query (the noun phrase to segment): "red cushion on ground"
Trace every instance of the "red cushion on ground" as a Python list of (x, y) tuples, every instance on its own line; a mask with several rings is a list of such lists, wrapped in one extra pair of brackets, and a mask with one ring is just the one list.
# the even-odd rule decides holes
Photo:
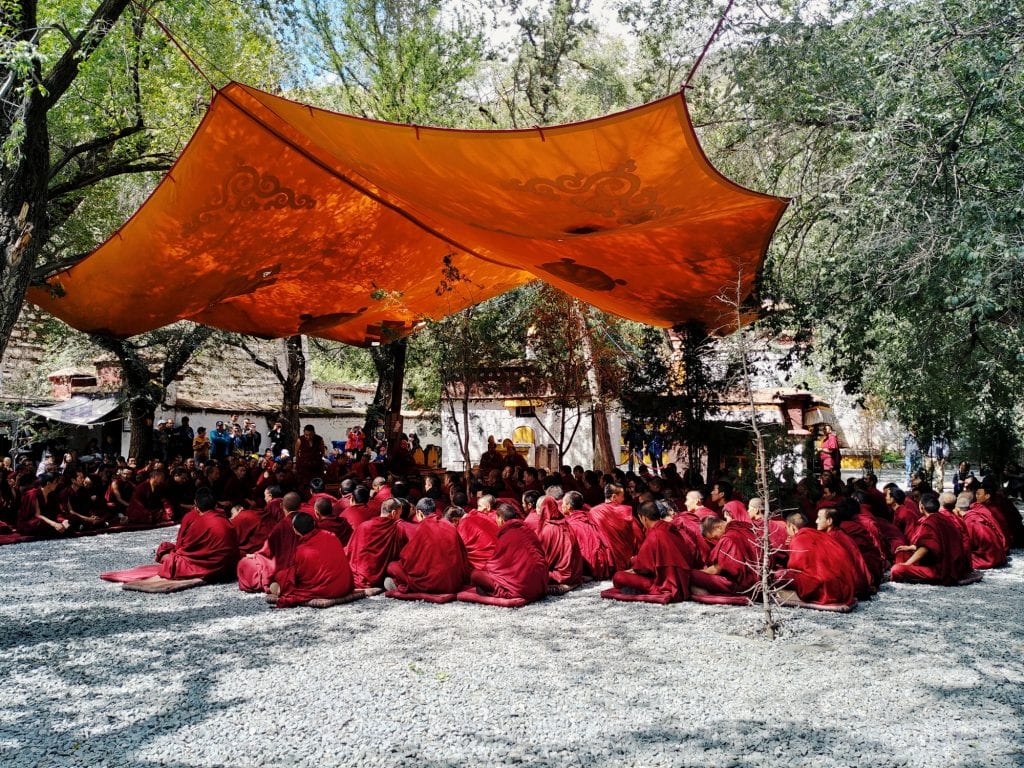
[(153, 563), (126, 570), (101, 573), (99, 579), (117, 583), (124, 583), (155, 576), (159, 573), (160, 567), (160, 563)]
[(338, 598), (316, 598), (302, 604), (306, 606), (319, 609), (323, 609), (349, 603), (367, 597), (366, 593), (362, 590), (355, 590), (348, 595)]
[(847, 605), (812, 603), (802, 602), (796, 599), (786, 599), (780, 601), (780, 605), (788, 607), (794, 607), (829, 612), (848, 613), (853, 611), (858, 604), (856, 600)]
[(601, 598), (633, 602), (642, 602), (660, 604), (664, 605), (669, 603), (669, 595), (632, 594), (624, 592), (617, 588), (610, 588), (600, 592)]
[(406, 592), (401, 592), (397, 590), (390, 590), (384, 593), (385, 597), (403, 600), (418, 601), (440, 604), (456, 601), (457, 597), (456, 593), (441, 594)]
[(729, 605), (748, 606), (752, 604), (747, 597), (739, 595), (697, 595), (691, 594), (691, 600), (694, 602), (711, 605)]
[(979, 571), (972, 571), (972, 572), (957, 582), (957, 586), (964, 586), (974, 584), (983, 580), (983, 573)]
[(522, 598), (510, 599), (481, 595), (474, 589), (469, 589), (458, 593), (457, 597), (458, 601), (483, 604), (509, 608), (525, 607), (530, 602)]
[(148, 578), (140, 579), (122, 584), (122, 589), (132, 591), (159, 594), (181, 591), (207, 584), (200, 578), (182, 579), (163, 579), (156, 575)]

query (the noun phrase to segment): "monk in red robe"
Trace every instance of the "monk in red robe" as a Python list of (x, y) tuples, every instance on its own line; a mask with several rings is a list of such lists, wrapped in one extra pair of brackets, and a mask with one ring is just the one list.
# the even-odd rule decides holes
[(322, 496), (315, 501), (313, 509), (313, 515), (319, 528), (334, 534), (345, 547), (348, 543), (354, 531), (345, 519), (334, 515), (333, 499)]
[(886, 501), (893, 514), (893, 521), (909, 540), (913, 537), (914, 529), (920, 517), (920, 513), (911, 499), (909, 505), (905, 492), (893, 484), (885, 486)]
[[(551, 496), (546, 496), (540, 500), (540, 514), (542, 522), (538, 534), (548, 568), (549, 585), (573, 588), (583, 582), (583, 560), (578, 542), (568, 521), (563, 514), (563, 508)], [(570, 492), (578, 496), (582, 503), (582, 496), (577, 492)], [(570, 495), (563, 496), (563, 506)]]
[(266, 591), (273, 581), (276, 571), (291, 566), (298, 539), (291, 523), (291, 517), (300, 510), (301, 498), (298, 493), (293, 491), (286, 494), (282, 500), (283, 517), (275, 526), (258, 552), (246, 555), (239, 560), (236, 571), (240, 590), (248, 592)]
[(163, 487), (166, 477), (164, 470), (152, 470), (144, 482), (135, 487), (126, 512), (128, 520), (131, 524), (150, 525), (171, 520), (173, 516), (173, 507), (166, 495)]
[(370, 498), (368, 505), (369, 509), (372, 513), (372, 517), (378, 517), (382, 506), (385, 501), (393, 497), (392, 490), (385, 477), (375, 477), (371, 483)]
[(999, 527), (1007, 544), (1007, 552), (1017, 536), (1015, 528), (1020, 519), (1020, 513), (1011, 503), (1008, 508), (1004, 505), (999, 504), (996, 495), (998, 486), (987, 477), (975, 490), (975, 503), (985, 506)]
[(631, 559), (637, 553), (638, 543), (634, 535), (632, 508), (624, 503), (625, 494), (623, 486), (613, 483), (606, 483), (604, 487), (605, 502), (594, 507), (589, 512), (589, 516), (601, 536), (610, 556), (610, 565), (613, 571), (626, 570), (630, 567)]
[[(563, 518), (578, 546), (582, 564), (581, 580), (588, 579), (602, 580), (611, 578), (615, 570), (610, 551), (599, 529), (591, 517), (590, 511), (586, 510), (584, 497), (581, 492), (573, 491), (563, 496), (560, 508), (556, 505), (557, 514), (546, 516), (546, 520)], [(550, 561), (552, 553), (549, 544), (549, 540), (541, 528), (541, 538)]]
[(390, 563), (387, 568), (386, 588), (408, 593), (435, 594), (456, 594), (467, 583), (470, 569), (467, 552), (455, 526), (436, 511), (427, 513), (426, 501), (433, 503), (433, 499), (425, 498), (417, 503), (416, 512), (418, 519), (416, 534), (401, 550), (398, 560)]
[(818, 530), (826, 533), (842, 546), (853, 566), (854, 580), (854, 596), (858, 599), (869, 599), (877, 590), (877, 585), (873, 583), (873, 576), (856, 543), (846, 532), (841, 529), (841, 518), (839, 510), (832, 508), (821, 508), (818, 513), (816, 524)]
[(381, 506), (381, 511), (378, 517), (363, 523), (354, 531), (347, 548), (349, 562), (356, 588), (383, 588), (388, 564), (399, 559), (400, 554), (408, 539), (400, 523), (402, 504), (400, 500), (388, 497)]
[(964, 550), (959, 533), (955, 525), (939, 513), (939, 500), (934, 494), (927, 494), (921, 498), (920, 506), (923, 515), (916, 525), (909, 545), (899, 547), (900, 551), (912, 552), (904, 563), (893, 565), (891, 572), (891, 581), (935, 584), (947, 586), (956, 584), (972, 571), (970, 553)]
[(634, 600), (642, 598), (649, 602), (669, 603), (687, 600), (690, 594), (690, 580), (693, 569), (697, 564), (696, 553), (690, 544), (671, 523), (664, 519), (672, 511), (665, 502), (647, 501), (639, 505), (638, 515), (645, 532), (644, 538), (637, 554), (633, 559), (631, 569), (616, 572), (612, 578), (614, 589), (603, 592), (602, 597), (624, 600)]
[(539, 529), (541, 520), (537, 505), (544, 494), (540, 491), (531, 489), (526, 491), (522, 497), (521, 506), (525, 525), (536, 533)]
[[(245, 555), (257, 552), (261, 549), (272, 531), (283, 516), (280, 490), (279, 486), (272, 486), (264, 490), (265, 505), (263, 509), (239, 509), (233, 512), (231, 519), (238, 541), (238, 546), (241, 554)], [(273, 495), (276, 491), (277, 497)]]
[(791, 535), (787, 548), (787, 568), (775, 573), (775, 584), (792, 586), (802, 602), (836, 606), (849, 606), (855, 602), (856, 578), (854, 566), (846, 550), (836, 539), (810, 525), (809, 521), (802, 512), (794, 512), (787, 517), (787, 527)]
[(697, 594), (749, 595), (758, 581), (759, 548), (751, 523), (734, 520), (730, 521), (717, 517), (706, 517), (702, 522), (703, 535), (715, 544), (709, 557), (709, 565), (702, 569), (694, 569), (691, 573), (691, 590)]
[(304, 512), (297, 512), (290, 521), (297, 540), (294, 556), (290, 565), (278, 571), (269, 591), (277, 596), (276, 607), (283, 608), (302, 604), (314, 599), (334, 599), (347, 596), (353, 592), (353, 578), (343, 546), (335, 535), (318, 527), (313, 516)]
[(974, 500), (974, 495), (969, 492), (964, 492), (958, 497), (956, 505), (967, 534), (967, 547), (971, 557), (972, 568), (980, 570), (1001, 567), (1007, 563), (1007, 546), (1004, 534), (987, 506)]
[(506, 599), (522, 599), (530, 602), (546, 597), (549, 570), (539, 537), (520, 520), (517, 510), (509, 504), (500, 504), (496, 510), (501, 522), (496, 538), (497, 543), (492, 556), (482, 568), (474, 569), (470, 575), (470, 582), (480, 594)]
[(219, 507), (213, 493), (207, 488), (198, 488), (194, 506), (182, 519), (176, 541), (162, 543), (157, 551), (157, 560), (160, 564), (159, 576), (166, 579), (200, 578), (209, 582), (230, 581), (235, 579), (239, 550), (235, 529)]
[(354, 490), (352, 494), (352, 503), (345, 507), (339, 516), (347, 521), (354, 531), (364, 522), (379, 516), (379, 507), (376, 512), (369, 508), (368, 503), (370, 500), (370, 490), (365, 486), (359, 485)]
[(496, 549), (499, 526), (495, 521), (493, 515), (475, 510), (471, 510), (458, 521), (457, 529), (466, 547), (472, 569), (481, 569), (487, 564)]
[(758, 497), (754, 497), (749, 501), (748, 512), (759, 548), (763, 546), (765, 525), (768, 529), (768, 543), (772, 567), (777, 562), (781, 562), (780, 556), (785, 547), (789, 537), (787, 526), (784, 520), (773, 517), (765, 521), (765, 507), (764, 500)]
[(45, 473), (40, 476), (38, 485), (23, 489), (16, 521), (16, 528), (19, 534), (40, 537), (47, 537), (64, 535), (71, 524), (59, 514), (58, 495), (59, 477), (53, 473)]
[[(955, 524), (960, 534), (962, 543), (966, 551), (970, 552), (972, 548), (970, 534), (968, 528), (961, 515), (957, 513), (956, 505), (957, 503), (957, 496), (950, 492), (944, 492), (939, 494), (940, 512)], [(964, 509), (966, 511), (970, 507), (971, 503), (966, 497), (964, 500), (965, 504)]]

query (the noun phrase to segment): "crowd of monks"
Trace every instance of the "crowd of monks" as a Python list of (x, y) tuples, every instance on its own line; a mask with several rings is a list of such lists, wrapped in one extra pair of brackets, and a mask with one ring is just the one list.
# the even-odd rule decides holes
[(101, 495), (80, 469), (63, 477), (46, 471), (20, 488), (16, 528), (59, 535), (73, 527), (101, 526), (110, 516), (153, 523), (181, 519), (176, 541), (163, 543), (156, 552), (161, 578), (236, 581), (242, 591), (267, 593), (279, 608), (347, 596), (355, 590), (386, 590), (390, 596), (450, 596), (471, 589), (481, 600), (529, 602), (568, 591), (589, 580), (613, 582), (602, 597), (663, 603), (712, 596), (753, 598), (760, 589), (787, 590), (804, 604), (847, 607), (872, 596), (885, 580), (947, 585), (961, 584), (977, 571), (1006, 565), (1010, 548), (1024, 546), (1024, 528), (1019, 511), (996, 484), (969, 478), (957, 494), (936, 492), (922, 483), (908, 494), (893, 483), (879, 489), (874, 475), (844, 481), (832, 471), (802, 482), (770, 511), (760, 497), (742, 501), (724, 478), (703, 487), (669, 469), (661, 477), (603, 474), (566, 467), (551, 475), (513, 460), (498, 468), (492, 459), (468, 481), (460, 474), (401, 477), (348, 473), (330, 494), (321, 476), (302, 488), (269, 470), (254, 478), (247, 464), (228, 465), (224, 482), (214, 473), (198, 477), (185, 466), (154, 466), (117, 473)]

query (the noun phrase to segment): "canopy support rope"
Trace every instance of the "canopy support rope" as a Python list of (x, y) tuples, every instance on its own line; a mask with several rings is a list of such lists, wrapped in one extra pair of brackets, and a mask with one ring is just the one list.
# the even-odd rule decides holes
[(165, 24), (147, 7), (141, 4), (136, 4), (136, 6), (142, 13), (150, 18), (160, 29), (163, 33), (178, 49), (186, 60), (191, 66), (207, 83), (214, 92), (219, 92), (219, 89), (212, 80), (189, 53), (181, 42), (176, 38)]
[(703, 61), (711, 46), (718, 35), (735, 0), (729, 0), (709, 38), (707, 40), (700, 54), (695, 61), (680, 90), (684, 90), (689, 87), (692, 80)]

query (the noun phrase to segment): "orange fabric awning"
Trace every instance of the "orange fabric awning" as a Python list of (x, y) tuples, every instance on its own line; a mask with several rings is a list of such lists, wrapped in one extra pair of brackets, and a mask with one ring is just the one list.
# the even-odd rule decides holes
[(552, 128), (506, 131), (451, 130), (382, 123), (312, 108), (235, 83), (222, 89), (176, 164), (136, 215), (83, 262), (30, 290), (29, 299), (78, 329), (129, 336), (185, 319), (268, 338), (302, 333), (363, 345), (409, 333), (426, 319), (436, 319), (538, 278), (606, 311), (651, 325), (669, 326), (695, 318), (714, 328), (730, 322), (730, 311), (715, 297), (734, 293), (739, 273), (747, 295), (787, 201), (744, 189), (718, 174), (701, 151), (682, 94), (596, 120)]

